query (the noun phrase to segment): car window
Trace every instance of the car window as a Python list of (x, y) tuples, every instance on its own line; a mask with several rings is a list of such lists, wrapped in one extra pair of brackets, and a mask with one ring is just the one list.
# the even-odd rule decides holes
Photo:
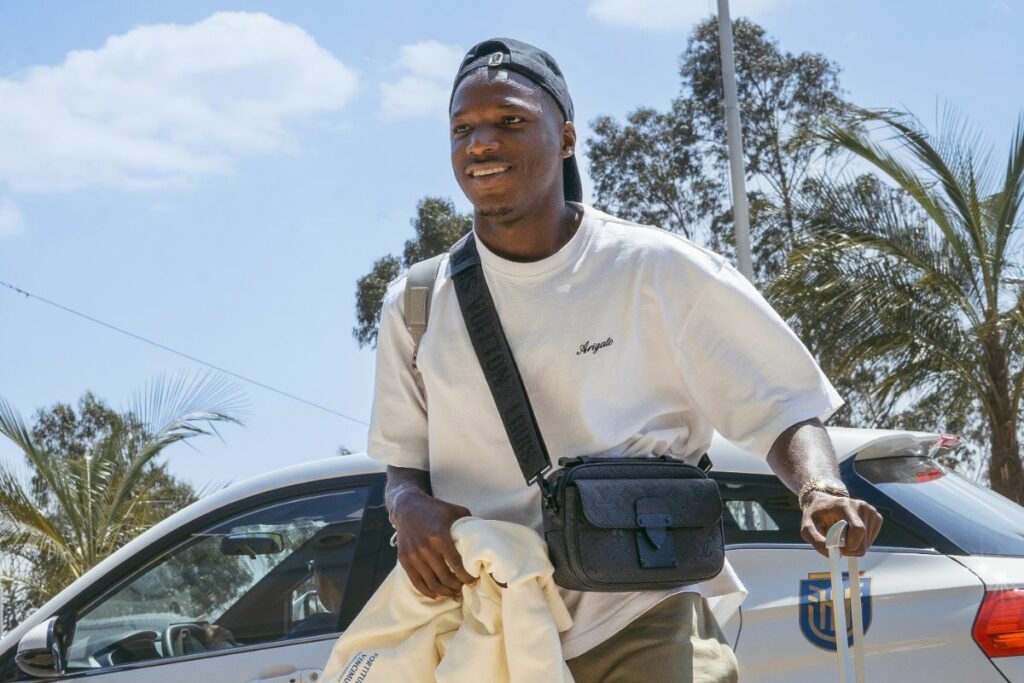
[(856, 471), (881, 491), (902, 505), (927, 524), (933, 527), (969, 554), (1024, 556), (1024, 537), (1020, 534), (1024, 526), (1024, 508), (993, 491), (969, 480), (928, 457), (920, 456), (905, 456), (856, 461)]
[[(724, 506), (723, 523), (726, 544), (807, 544), (800, 535), (801, 515), (796, 495), (789, 491), (776, 477), (761, 475), (742, 475), (712, 472), (712, 477), (718, 481)], [(889, 511), (879, 508), (883, 518), (883, 526), (875, 542), (875, 547), (926, 548), (931, 546), (890, 517)]]
[(779, 526), (759, 501), (755, 500), (730, 500), (725, 502), (726, 507), (737, 527), (743, 531), (779, 531)]
[(315, 494), (271, 504), (233, 516), (194, 533), (171, 550), (77, 615), (69, 653), (69, 670), (94, 669), (335, 632), (366, 505), (368, 487), (358, 487), (336, 492)]

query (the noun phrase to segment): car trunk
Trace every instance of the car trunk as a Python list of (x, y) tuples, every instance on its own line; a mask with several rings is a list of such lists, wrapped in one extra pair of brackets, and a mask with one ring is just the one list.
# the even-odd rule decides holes
[(855, 461), (855, 472), (883, 495), (917, 518), (923, 528), (940, 535), (947, 544), (946, 555), (979, 577), (986, 591), (975, 617), (971, 635), (975, 643), (1010, 682), (1024, 683), (1024, 508), (993, 491), (970, 480), (943, 466), (927, 454), (910, 452)]

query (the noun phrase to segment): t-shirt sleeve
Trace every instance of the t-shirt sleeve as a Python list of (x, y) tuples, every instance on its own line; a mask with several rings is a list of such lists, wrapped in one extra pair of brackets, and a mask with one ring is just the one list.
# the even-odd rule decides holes
[(367, 451), (369, 456), (387, 465), (424, 470), (429, 470), (426, 400), (414, 377), (412, 367), (413, 339), (405, 324), (403, 305), (405, 282), (404, 276), (392, 283), (387, 290), (382, 307), (377, 343), (375, 382)]
[(779, 435), (795, 423), (816, 417), (824, 421), (842, 405), (843, 401), (801, 341), (748, 280), (728, 263), (723, 262), (704, 284), (684, 321), (678, 349), (683, 377), (694, 401), (721, 436), (754, 454), (765, 457)]

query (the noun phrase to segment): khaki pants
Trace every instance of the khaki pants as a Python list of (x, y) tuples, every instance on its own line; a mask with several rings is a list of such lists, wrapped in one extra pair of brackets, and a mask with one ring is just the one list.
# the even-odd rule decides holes
[(566, 661), (576, 683), (735, 683), (738, 679), (737, 662), (704, 598), (696, 593), (680, 593), (664, 600), (603, 643), (580, 656)]

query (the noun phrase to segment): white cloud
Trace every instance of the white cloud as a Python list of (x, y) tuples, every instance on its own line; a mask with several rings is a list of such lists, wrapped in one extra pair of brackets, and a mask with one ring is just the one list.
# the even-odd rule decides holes
[(401, 47), (398, 65), (408, 70), (414, 75), (441, 81), (453, 81), (457, 70), (465, 54), (465, 50), (453, 45), (446, 45), (434, 40), (431, 40)]
[(398, 59), (395, 66), (406, 73), (397, 80), (380, 84), (382, 110), (385, 116), (392, 119), (412, 118), (426, 115), (446, 117), (451, 85), (465, 52), (457, 46), (443, 44), (437, 41), (430, 40), (400, 47)]
[(149, 187), (184, 181), (201, 175), (228, 171), (238, 156), (280, 149), (288, 141), (287, 124), (308, 116), (340, 109), (352, 98), (358, 86), (357, 74), (321, 47), (302, 29), (261, 13), (219, 13), (192, 25), (163, 24), (142, 26), (108, 39), (100, 49), (70, 51), (60, 65), (34, 67), (18, 78), (0, 80), (0, 179), (21, 190), (57, 190), (99, 185), (119, 187)]
[(24, 226), (22, 216), (17, 206), (8, 198), (4, 197), (0, 197), (0, 237), (11, 235), (21, 232)]
[[(670, 30), (688, 27), (717, 11), (717, 2), (709, 3), (705, 0), (587, 0), (587, 13), (602, 22), (610, 25), (659, 30)], [(786, 0), (730, 0), (730, 17), (755, 16), (782, 3)]]

